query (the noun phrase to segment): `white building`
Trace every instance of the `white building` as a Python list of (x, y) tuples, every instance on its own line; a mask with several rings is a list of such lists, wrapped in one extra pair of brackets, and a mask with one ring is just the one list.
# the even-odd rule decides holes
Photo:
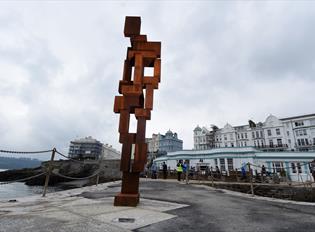
[(87, 137), (78, 139), (71, 141), (70, 142), (69, 151), (68, 156), (69, 154), (69, 158), (76, 159), (88, 159), (97, 160), (101, 157), (103, 144), (99, 141), (90, 136)]
[(211, 128), (201, 127), (197, 126), (194, 130), (194, 150), (205, 150), (213, 148), (228, 147), (246, 147), (250, 146), (265, 151), (308, 151), (315, 150), (315, 114), (314, 114), (279, 119), (272, 115), (268, 116), (264, 123), (259, 122), (257, 124), (250, 120), (248, 125), (234, 126), (234, 127), (227, 123), (224, 127), (220, 129), (215, 126)]
[(152, 134), (152, 137), (150, 138), (146, 138), (146, 142), (148, 145), (148, 152), (153, 153), (158, 151), (159, 149), (159, 143), (161, 138), (161, 134), (159, 133), (157, 134)]
[(224, 148), (215, 148), (208, 150), (186, 150), (167, 153), (167, 155), (158, 158), (153, 161), (160, 166), (164, 161), (172, 170), (176, 169), (179, 160), (189, 160), (190, 166), (197, 169), (202, 166), (214, 170), (217, 165), (221, 172), (226, 172), (229, 176), (229, 171), (237, 169), (240, 170), (242, 166), (246, 165), (247, 163), (251, 163), (253, 171), (260, 173), (263, 164), (266, 168), (267, 172), (274, 173), (278, 173), (280, 176), (281, 169), (284, 169), (290, 180), (295, 181), (314, 181), (310, 171), (309, 163), (315, 159), (315, 152), (299, 152), (295, 151), (273, 152), (269, 151), (265, 152), (259, 150), (252, 147), (228, 147)]
[(105, 145), (99, 141), (90, 136), (88, 136), (84, 138), (76, 139), (70, 142), (69, 151), (69, 158), (75, 159), (96, 160), (102, 159), (105, 160), (113, 160), (120, 159), (121, 155), (119, 151), (115, 150), (112, 146), (107, 144)]
[(103, 144), (102, 153), (102, 159), (105, 160), (116, 160), (121, 158), (121, 153), (112, 147), (111, 145), (105, 144), (104, 146)]

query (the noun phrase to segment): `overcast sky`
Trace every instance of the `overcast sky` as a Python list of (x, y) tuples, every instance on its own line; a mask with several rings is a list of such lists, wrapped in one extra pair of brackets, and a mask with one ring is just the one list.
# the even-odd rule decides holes
[(259, 1), (167, 2), (154, 3), (153, 1), (129, 2), (77, 2), (73, 1), (41, 2), (6, 2), (0, 1), (0, 149), (25, 150), (35, 150), (55, 147), (63, 152), (67, 152), (70, 140), (80, 137), (91, 136), (120, 150), (118, 139), (118, 115), (113, 113), (113, 103), (122, 74), (123, 65), (129, 40), (123, 36), (124, 19), (126, 15), (138, 15), (142, 17), (142, 25), (141, 32), (148, 35), (148, 40), (162, 42), (162, 72), (160, 88), (155, 92), (154, 105), (151, 121), (147, 122), (147, 137), (159, 132), (164, 133), (169, 129), (178, 133), (179, 137), (184, 140), (184, 149), (193, 148), (193, 130), (196, 125), (205, 126), (212, 124), (222, 127), (228, 122), (233, 125), (247, 124), (248, 119), (263, 121), (270, 114), (280, 117), (286, 117), (311, 113), (315, 113), (315, 2), (307, 1)]

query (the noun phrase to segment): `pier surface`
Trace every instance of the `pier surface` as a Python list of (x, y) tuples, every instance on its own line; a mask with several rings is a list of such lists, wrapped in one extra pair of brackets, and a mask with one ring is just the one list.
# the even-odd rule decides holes
[(155, 180), (143, 179), (140, 184), (141, 198), (139, 206), (135, 208), (131, 207), (113, 207), (113, 198), (120, 189), (120, 181), (48, 194), (45, 198), (38, 196), (19, 198), (16, 202), (0, 201), (0, 232), (22, 232), (27, 231), (40, 232), (87, 231), (92, 232), (105, 231), (182, 231), (265, 231), (315, 231), (315, 203), (296, 202), (260, 197), (252, 197), (246, 194), (216, 189), (210, 187), (190, 184), (179, 183), (174, 180)]

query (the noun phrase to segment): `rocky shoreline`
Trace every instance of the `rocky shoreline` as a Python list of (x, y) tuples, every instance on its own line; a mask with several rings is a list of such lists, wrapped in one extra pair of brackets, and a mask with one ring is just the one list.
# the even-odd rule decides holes
[[(96, 176), (89, 178), (80, 180), (76, 180), (70, 179), (73, 178), (84, 178), (90, 176), (94, 174), (100, 170), (99, 177), (99, 183), (109, 182), (111, 181), (120, 180), (121, 176), (119, 168), (119, 160), (105, 160), (100, 163), (93, 161), (83, 163), (83, 164), (76, 162), (68, 160), (53, 161), (53, 171), (50, 177), (49, 186), (58, 186), (62, 185), (66, 188), (80, 187), (92, 185), (96, 183)], [(48, 162), (42, 162), (41, 167), (10, 170), (0, 172), (0, 182), (7, 182), (16, 181), (38, 175), (44, 173), (48, 170)], [(46, 174), (24, 181), (20, 181), (30, 186), (43, 186), (45, 182)], [(62, 176), (70, 177), (72, 178), (68, 178), (62, 177)]]

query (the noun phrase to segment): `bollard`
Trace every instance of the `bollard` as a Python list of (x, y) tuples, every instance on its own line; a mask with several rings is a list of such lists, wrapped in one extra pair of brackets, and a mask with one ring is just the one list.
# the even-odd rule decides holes
[(250, 167), (250, 163), (246, 164), (248, 165), (249, 174), (250, 180), (251, 191), (251, 195), (254, 196), (253, 180), (252, 173)]
[(49, 164), (49, 169), (47, 174), (46, 172), (46, 177), (44, 187), (43, 193), (42, 197), (45, 197), (49, 181), (53, 166), (52, 168), (52, 164), (54, 160), (56, 149), (57, 148), (53, 148), (51, 158)]

